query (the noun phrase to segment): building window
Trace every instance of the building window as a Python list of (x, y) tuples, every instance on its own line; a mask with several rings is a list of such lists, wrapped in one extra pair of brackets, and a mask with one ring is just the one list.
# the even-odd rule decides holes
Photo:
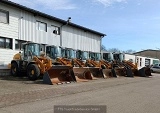
[(8, 24), (9, 22), (9, 13), (10, 12), (6, 11), (0, 9), (0, 21), (1, 23), (5, 23)]
[(54, 34), (59, 35), (60, 35), (60, 27), (52, 25), (51, 24), (51, 29)]
[(1, 37), (0, 38), (0, 48), (5, 48), (12, 49), (12, 39)]
[(10, 39), (6, 39), (5, 42), (5, 47), (9, 49), (13, 48), (12, 47), (12, 40)]
[(5, 41), (3, 37), (2, 39), (0, 36), (0, 48), (4, 48)]
[(142, 58), (140, 58), (140, 66), (142, 66)]
[(43, 31), (47, 32), (47, 24), (43, 22), (38, 21), (37, 20), (36, 25), (37, 30)]
[(45, 52), (45, 44), (41, 44), (40, 48), (40, 52), (41, 51)]
[(15, 49), (18, 50), (19, 48), (19, 50), (23, 49), (22, 44), (27, 42), (28, 41), (19, 40), (15, 40)]

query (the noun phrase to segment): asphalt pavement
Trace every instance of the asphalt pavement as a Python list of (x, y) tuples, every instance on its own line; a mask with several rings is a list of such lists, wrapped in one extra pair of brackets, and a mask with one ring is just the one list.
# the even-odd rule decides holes
[[(123, 77), (107, 79), (100, 79), (87, 82), (58, 85), (45, 85), (40, 82), (31, 82), (23, 79), (23, 81), (19, 79), (15, 81), (16, 80), (10, 80), (10, 82), (6, 79), (0, 79), (0, 113), (53, 113), (55, 105), (104, 105), (107, 109), (107, 113), (160, 113), (160, 92), (159, 88), (160, 84), (160, 74), (153, 74), (153, 76), (149, 78), (138, 77), (130, 78)], [(5, 87), (5, 82), (9, 82), (8, 83)], [(11, 87), (8, 90), (7, 87)]]

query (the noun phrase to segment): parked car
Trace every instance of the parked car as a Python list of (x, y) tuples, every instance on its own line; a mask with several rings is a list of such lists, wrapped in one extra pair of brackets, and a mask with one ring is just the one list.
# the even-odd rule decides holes
[(150, 68), (152, 73), (156, 72), (160, 73), (160, 64), (155, 64)]

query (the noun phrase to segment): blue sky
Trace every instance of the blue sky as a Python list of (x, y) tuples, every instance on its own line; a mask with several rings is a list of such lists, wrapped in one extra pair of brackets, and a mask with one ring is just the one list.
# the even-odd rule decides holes
[(106, 48), (106, 49), (113, 48), (117, 48), (121, 50), (127, 50), (131, 49), (136, 51), (140, 51), (146, 49), (159, 49), (160, 47), (160, 0), (10, 0), (12, 1), (20, 4), (37, 10), (62, 19), (66, 21), (69, 16), (73, 19), (71, 21), (76, 24), (101, 32), (101, 33), (105, 33), (107, 36), (103, 38), (102, 43)]

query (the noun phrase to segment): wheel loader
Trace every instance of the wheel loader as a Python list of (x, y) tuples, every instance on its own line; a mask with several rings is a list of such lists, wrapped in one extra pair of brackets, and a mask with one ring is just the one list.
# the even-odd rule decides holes
[(105, 61), (109, 61), (110, 63), (111, 66), (112, 64), (112, 69), (114, 70), (113, 73), (117, 73), (114, 75), (119, 76), (133, 77), (132, 71), (130, 67), (127, 65), (122, 63), (122, 62), (124, 59), (124, 55), (121, 53), (115, 53), (107, 52), (103, 52), (102, 54), (103, 58)]
[(103, 60), (98, 59), (100, 60), (98, 61), (96, 61), (92, 59), (89, 59), (85, 62), (87, 62), (88, 67), (90, 67), (90, 69), (92, 72), (92, 74), (93, 72), (95, 76), (98, 77), (108, 78), (113, 77), (117, 77), (117, 76), (114, 70), (111, 65), (112, 64), (110, 64), (107, 62)]
[[(82, 60), (82, 59), (84, 60), (85, 55), (87, 55), (86, 52), (83, 52), (79, 50), (74, 50), (70, 48), (64, 48), (56, 46), (47, 46), (47, 53), (50, 58), (51, 56), (51, 58), (54, 62), (54, 64), (61, 65), (63, 65), (73, 67), (72, 73), (74, 74), (77, 82), (86, 82), (86, 81), (95, 79), (89, 69), (89, 67), (86, 67), (85, 64)], [(54, 56), (51, 54), (53, 54), (57, 57), (52, 57)]]
[(43, 82), (46, 84), (61, 84), (65, 82), (68, 82), (75, 81), (75, 80), (74, 76), (70, 73), (70, 68), (72, 67), (64, 66), (57, 66), (53, 65), (51, 59), (50, 59), (45, 56), (45, 52), (41, 51), (41, 46), (43, 45), (31, 42), (26, 42), (28, 43), (23, 44), (23, 51), (22, 53), (18, 53), (15, 55), (14, 56), (12, 61), (11, 62), (11, 74), (14, 76), (20, 76), (24, 73), (22, 72), (26, 73), (29, 79), (29, 80), (33, 80), (33, 81), (38, 79), (38, 77), (43, 76)]
[(128, 77), (132, 77), (136, 76), (145, 77), (151, 76), (151, 73), (150, 68), (146, 67), (144, 67), (140, 69), (138, 69), (137, 64), (130, 61), (125, 61), (124, 58), (124, 54), (122, 53), (115, 53), (113, 54), (114, 58), (114, 62), (113, 64), (118, 66), (119, 68), (116, 69), (116, 72), (120, 74), (119, 75), (125, 76)]
[(123, 63), (127, 65), (131, 68), (134, 75), (134, 76), (147, 77), (152, 76), (151, 73), (151, 71), (149, 67), (144, 67), (140, 69), (138, 69), (137, 63), (134, 64), (133, 62), (124, 60)]

